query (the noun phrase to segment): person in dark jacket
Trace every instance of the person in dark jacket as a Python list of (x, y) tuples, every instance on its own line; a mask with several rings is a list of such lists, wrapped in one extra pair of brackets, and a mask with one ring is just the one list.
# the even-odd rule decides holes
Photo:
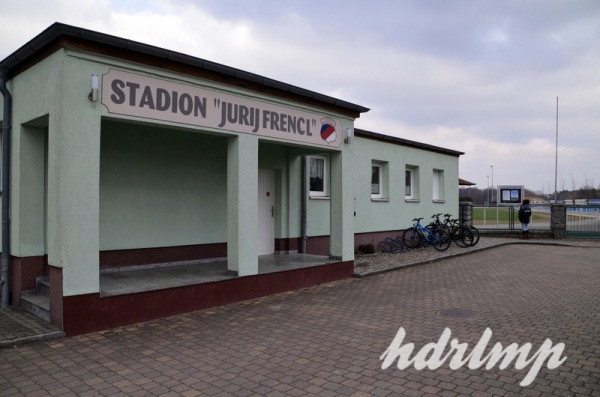
[(524, 199), (519, 209), (518, 216), (520, 222), (522, 226), (522, 232), (521, 239), (529, 239), (529, 233), (528, 226), (532, 213), (530, 205), (529, 206), (530, 200)]

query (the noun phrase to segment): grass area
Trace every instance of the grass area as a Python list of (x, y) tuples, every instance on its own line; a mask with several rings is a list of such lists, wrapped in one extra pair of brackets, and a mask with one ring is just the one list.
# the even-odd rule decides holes
[[(473, 208), (473, 225), (484, 225), (484, 219), (486, 224), (494, 224), (498, 221), (498, 224), (508, 224), (509, 222), (511, 209), (507, 207), (497, 207), (483, 208)], [(536, 211), (534, 207), (531, 222), (550, 222), (550, 214), (545, 211)], [(518, 217), (518, 208), (514, 208), (514, 220), (515, 224), (519, 224)]]

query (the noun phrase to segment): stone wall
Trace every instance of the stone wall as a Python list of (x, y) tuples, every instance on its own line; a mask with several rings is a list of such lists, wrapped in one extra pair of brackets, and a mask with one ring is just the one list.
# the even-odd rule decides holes
[(562, 239), (566, 238), (566, 206), (563, 204), (552, 204), (551, 209), (551, 230), (555, 239)]
[(470, 225), (472, 224), (472, 220), (473, 202), (469, 201), (461, 201), (459, 204), (459, 220), (461, 224), (465, 224)]

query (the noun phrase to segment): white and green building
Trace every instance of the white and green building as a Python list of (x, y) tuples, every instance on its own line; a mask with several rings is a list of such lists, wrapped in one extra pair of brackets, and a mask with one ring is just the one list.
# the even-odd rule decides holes
[[(460, 152), (354, 128), (354, 123), (368, 108), (195, 57), (67, 25), (56, 23), (0, 62), (0, 84), (2, 108), (2, 299), (3, 305), (20, 305), (39, 283), (48, 284), (48, 320), (72, 335), (292, 289), (352, 276), (356, 246), (396, 236), (417, 216), (429, 217), (433, 213), (458, 213), (458, 165)], [(134, 290), (148, 272), (159, 267), (165, 272), (184, 265), (197, 272), (222, 270), (219, 280)], [(118, 273), (141, 275), (125, 293), (107, 293), (103, 289), (103, 276)], [(265, 272), (260, 265), (264, 258), (282, 263)], [(293, 260), (311, 265), (284, 265)]]

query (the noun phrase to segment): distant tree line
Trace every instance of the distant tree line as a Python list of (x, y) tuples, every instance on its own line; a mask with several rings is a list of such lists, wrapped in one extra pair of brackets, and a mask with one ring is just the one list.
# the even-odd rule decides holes
[[(496, 205), (497, 199), (497, 189), (481, 189), (474, 187), (464, 187), (459, 189), (459, 196), (461, 199), (466, 198), (471, 199), (475, 206)], [(600, 186), (596, 187), (591, 183), (585, 183), (583, 186), (577, 189), (569, 190), (564, 188), (557, 192), (557, 200), (600, 199)], [(536, 200), (554, 200), (554, 192), (548, 193), (538, 191), (536, 192), (525, 188), (525, 198)]]

